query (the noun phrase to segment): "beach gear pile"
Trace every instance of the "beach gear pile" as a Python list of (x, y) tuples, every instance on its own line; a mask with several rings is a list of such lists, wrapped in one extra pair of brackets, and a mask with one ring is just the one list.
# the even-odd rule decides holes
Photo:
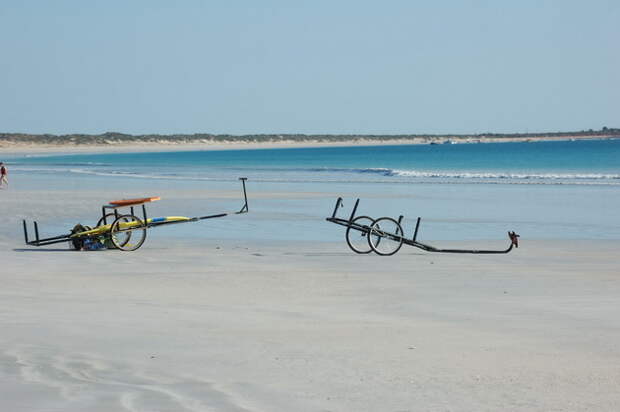
[[(107, 249), (110, 242), (109, 236), (100, 235), (102, 236), (95, 237), (82, 239), (76, 238), (71, 240), (71, 244), (75, 250), (82, 251), (90, 251)], [(79, 223), (72, 228), (71, 233), (73, 234), (82, 232), (87, 231), (92, 229), (91, 227), (82, 225)]]

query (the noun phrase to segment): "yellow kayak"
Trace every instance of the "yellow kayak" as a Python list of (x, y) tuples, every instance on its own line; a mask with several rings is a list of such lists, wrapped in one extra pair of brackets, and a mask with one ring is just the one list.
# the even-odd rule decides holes
[[(72, 238), (77, 237), (102, 235), (106, 233), (110, 232), (112, 224), (108, 224), (106, 225), (99, 226), (93, 229), (72, 234), (70, 237)], [(191, 219), (187, 217), (177, 216), (171, 216), (169, 217), (151, 218), (147, 219), (146, 225), (153, 223), (166, 222), (177, 222), (188, 221)], [(142, 222), (135, 221), (129, 222), (120, 222), (119, 227), (121, 229), (128, 229), (139, 226)]]

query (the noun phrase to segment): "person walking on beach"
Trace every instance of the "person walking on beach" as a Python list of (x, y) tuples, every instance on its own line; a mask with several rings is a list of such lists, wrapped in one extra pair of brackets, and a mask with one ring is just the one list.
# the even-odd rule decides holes
[(3, 182), (8, 188), (8, 177), (7, 179), (8, 172), (3, 162), (0, 162), (0, 188), (2, 188)]

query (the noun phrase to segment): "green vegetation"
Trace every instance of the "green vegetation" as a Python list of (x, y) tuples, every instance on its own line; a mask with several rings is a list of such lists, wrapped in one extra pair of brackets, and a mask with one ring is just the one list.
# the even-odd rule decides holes
[(140, 135), (134, 135), (112, 132), (97, 135), (81, 134), (60, 135), (46, 134), (0, 133), (0, 145), (21, 144), (66, 145), (104, 145), (127, 144), (160, 143), (176, 144), (187, 143), (222, 143), (237, 142), (241, 143), (296, 142), (323, 142), (327, 143), (338, 142), (375, 141), (388, 143), (392, 141), (413, 140), (449, 140), (453, 141), (466, 140), (503, 139), (564, 138), (585, 138), (589, 137), (612, 138), (620, 138), (620, 129), (604, 127), (600, 130), (592, 130), (573, 132), (517, 133), (509, 134), (487, 133), (471, 135), (429, 135), (412, 134), (390, 135), (363, 135), (359, 134), (339, 135), (273, 134), (239, 135), (220, 134), (218, 135), (205, 133), (197, 134), (185, 134), (163, 135), (156, 134)]

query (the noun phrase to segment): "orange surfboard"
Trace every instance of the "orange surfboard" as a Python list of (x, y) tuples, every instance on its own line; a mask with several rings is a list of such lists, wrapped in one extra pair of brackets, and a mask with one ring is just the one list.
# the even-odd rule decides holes
[(114, 206), (131, 206), (138, 205), (149, 202), (160, 200), (160, 197), (150, 197), (146, 198), (126, 199), (110, 201), (109, 203)]

